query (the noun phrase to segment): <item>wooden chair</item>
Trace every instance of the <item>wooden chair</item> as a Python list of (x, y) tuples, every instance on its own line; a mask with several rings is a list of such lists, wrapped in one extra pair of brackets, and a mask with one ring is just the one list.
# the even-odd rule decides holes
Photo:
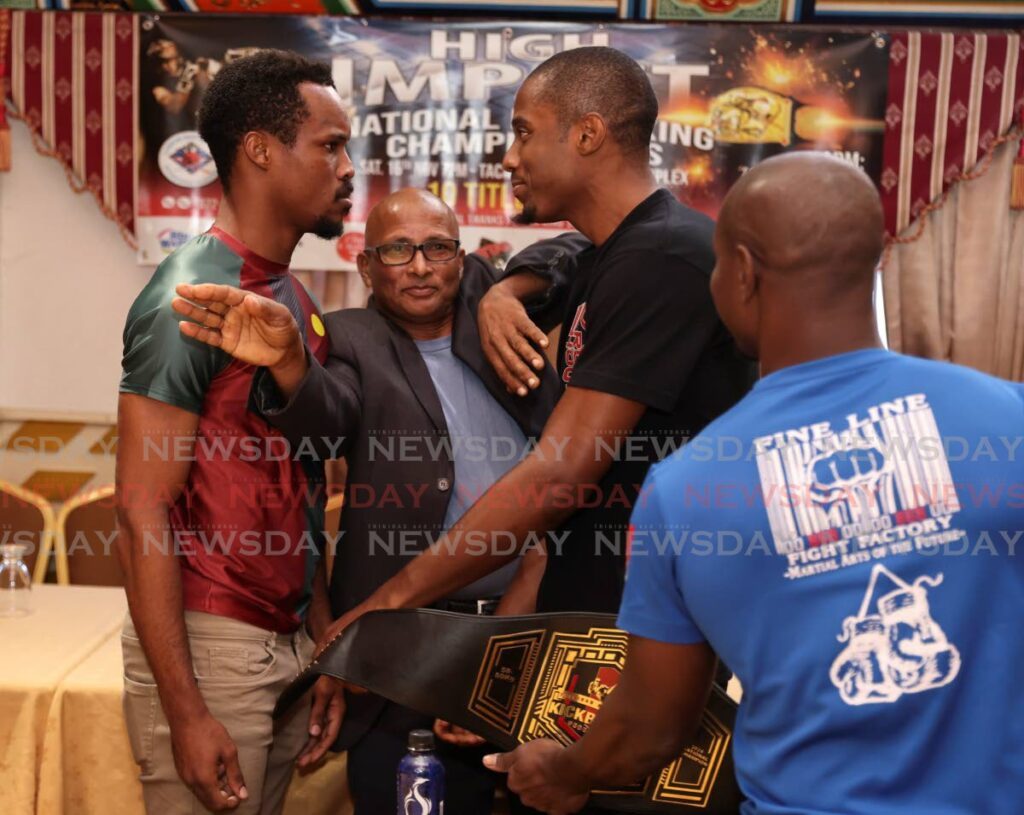
[(71, 585), (124, 586), (124, 577), (116, 551), (117, 524), (115, 504), (113, 499), (115, 488), (110, 485), (76, 496), (65, 503), (57, 515), (57, 546), (58, 558), (64, 556)]
[[(29, 547), (24, 561), (32, 574), (33, 583), (44, 583), (50, 552), (54, 543), (56, 525), (52, 505), (38, 494), (6, 481), (0, 481), (0, 542), (20, 543), (25, 542)], [(67, 583), (66, 561), (57, 560), (58, 582)]]

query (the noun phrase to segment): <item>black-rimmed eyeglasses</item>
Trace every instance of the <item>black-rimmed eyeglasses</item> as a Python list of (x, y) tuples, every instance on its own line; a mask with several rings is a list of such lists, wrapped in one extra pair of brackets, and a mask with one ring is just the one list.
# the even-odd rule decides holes
[(417, 251), (421, 251), (426, 261), (431, 262), (439, 262), (450, 261), (457, 256), (461, 241), (454, 239), (433, 239), (420, 244), (414, 244), (403, 242), (386, 243), (375, 247), (366, 247), (364, 251), (375, 253), (380, 262), (387, 266), (395, 266), (402, 265), (412, 262)]

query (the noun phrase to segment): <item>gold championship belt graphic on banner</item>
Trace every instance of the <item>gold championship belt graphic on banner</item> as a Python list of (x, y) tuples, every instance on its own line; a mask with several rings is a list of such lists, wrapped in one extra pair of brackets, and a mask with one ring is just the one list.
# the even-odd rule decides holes
[[(536, 738), (549, 738), (568, 746), (583, 736), (605, 700), (615, 689), (626, 659), (628, 635), (616, 627), (613, 615), (574, 613), (502, 617), (467, 615), (426, 609), (373, 611), (354, 623), (290, 684), (277, 703), (275, 716), (287, 709), (324, 673), (366, 688), (392, 701), (471, 730), (506, 751)], [(737, 705), (715, 685), (695, 737), (671, 764), (632, 787), (594, 790), (590, 799), (595, 806), (622, 812), (657, 813), (699, 810), (716, 815), (736, 815), (741, 800), (730, 752)]]

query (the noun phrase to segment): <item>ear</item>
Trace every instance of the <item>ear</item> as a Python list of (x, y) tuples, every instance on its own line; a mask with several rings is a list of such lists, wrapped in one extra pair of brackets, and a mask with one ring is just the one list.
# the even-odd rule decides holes
[(369, 259), (366, 252), (364, 251), (358, 254), (357, 259), (357, 270), (365, 286), (372, 292), (373, 288), (369, 273)]
[(265, 134), (257, 131), (249, 131), (244, 136), (242, 142), (242, 149), (247, 159), (263, 170), (269, 169), (270, 163), (270, 156), (269, 143)]
[(736, 245), (737, 267), (737, 279), (740, 296), (743, 302), (748, 302), (756, 296), (759, 286), (759, 276), (757, 270), (757, 262), (753, 254), (747, 246), (741, 243)]
[(605, 120), (597, 113), (592, 112), (584, 115), (574, 126), (575, 134), (574, 142), (578, 153), (582, 156), (588, 156), (600, 149), (607, 136), (607, 126)]

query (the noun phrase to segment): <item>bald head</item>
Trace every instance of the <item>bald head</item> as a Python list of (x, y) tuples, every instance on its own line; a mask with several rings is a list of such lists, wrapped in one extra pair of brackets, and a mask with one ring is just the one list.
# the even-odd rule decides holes
[(753, 167), (733, 186), (723, 203), (715, 233), (716, 267), (711, 279), (711, 289), (719, 314), (744, 352), (761, 360), (763, 372), (826, 355), (878, 345), (873, 310), (874, 271), (883, 246), (883, 217), (879, 196), (865, 174), (838, 159), (822, 153), (801, 152), (772, 158)]
[(837, 288), (860, 284), (871, 285), (875, 267), (883, 247), (884, 222), (880, 199), (873, 185), (866, 175), (840, 159), (823, 153), (796, 152), (763, 161), (744, 174), (728, 193), (719, 216), (719, 229), (725, 246), (744, 245), (764, 270), (798, 276), (807, 273), (827, 273), (827, 280)]
[(455, 215), (444, 202), (432, 194), (421, 189), (405, 188), (387, 196), (372, 209), (368, 216), (365, 231), (366, 246), (356, 260), (362, 280), (372, 292), (376, 307), (415, 339), (431, 339), (451, 334), (453, 308), (459, 291), (465, 252), (459, 247), (459, 226)]
[(440, 198), (425, 190), (413, 188), (403, 188), (389, 195), (376, 204), (369, 213), (365, 229), (365, 237), (368, 245), (376, 245), (396, 229), (400, 229), (403, 222), (429, 220), (445, 231), (445, 237), (459, 238), (459, 226), (455, 214)]

